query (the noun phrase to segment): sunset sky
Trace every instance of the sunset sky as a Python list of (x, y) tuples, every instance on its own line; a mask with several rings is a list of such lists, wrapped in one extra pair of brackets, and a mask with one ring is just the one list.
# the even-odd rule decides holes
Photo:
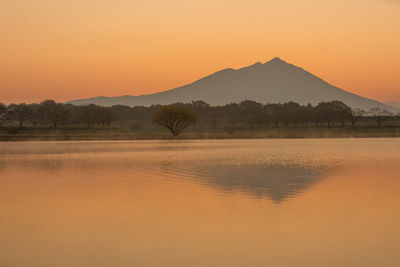
[(260, 61), (265, 62), (277, 56), (288, 62), (302, 67), (330, 83), (348, 91), (382, 101), (400, 100), (400, 0), (286, 0), (282, 1), (270, 0), (141, 0), (0, 0), (0, 102), (8, 103), (35, 102), (50, 99), (61, 101), (102, 95), (107, 96), (148, 94), (180, 86), (224, 68), (239, 68)]

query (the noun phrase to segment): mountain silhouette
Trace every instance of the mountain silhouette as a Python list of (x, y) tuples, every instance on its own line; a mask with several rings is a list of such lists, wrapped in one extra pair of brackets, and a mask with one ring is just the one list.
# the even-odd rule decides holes
[(201, 100), (213, 105), (223, 105), (234, 102), (238, 103), (244, 100), (251, 100), (266, 104), (267, 103), (281, 103), (292, 101), (302, 104), (306, 104), (310, 103), (314, 105), (322, 101), (339, 100), (354, 108), (358, 108), (366, 110), (376, 107), (392, 111), (399, 111), (395, 107), (389, 106), (371, 99), (366, 98), (347, 92), (328, 83), (301, 68), (285, 62), (279, 58), (275, 58), (263, 64), (259, 63), (235, 70), (230, 68), (219, 71), (187, 85), (173, 89), (153, 94), (136, 96), (100, 97), (70, 101), (69, 103), (80, 105), (92, 103), (105, 106), (109, 106), (119, 104), (131, 106), (141, 105), (146, 106), (154, 104), (170, 104), (178, 102), (189, 103), (192, 101)]
[(390, 101), (392, 102), (386, 102), (385, 104), (389, 106), (395, 107), (400, 109), (400, 102), (394, 101)]

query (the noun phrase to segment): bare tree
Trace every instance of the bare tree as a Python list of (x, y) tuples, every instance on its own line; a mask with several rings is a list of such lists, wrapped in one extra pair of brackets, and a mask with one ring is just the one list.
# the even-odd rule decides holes
[(359, 109), (355, 109), (353, 110), (352, 111), (351, 122), (353, 129), (356, 126), (357, 122), (361, 120), (366, 114), (367, 113), (363, 110)]
[(99, 107), (97, 105), (93, 104), (88, 104), (90, 105), (83, 106), (79, 106), (77, 109), (79, 114), (79, 118), (82, 122), (86, 123), (88, 128), (93, 127), (94, 127), (96, 120), (98, 116)]
[(108, 125), (106, 126), (110, 126), (111, 122), (112, 122), (116, 119), (115, 115), (113, 111), (110, 107), (99, 107), (97, 113), (97, 122), (103, 126)]
[(51, 100), (46, 100), (40, 103), (40, 109), (43, 116), (45, 118), (50, 121), (53, 125), (53, 126), (56, 130), (59, 124), (59, 123), (64, 121), (68, 118), (69, 110), (61, 103), (56, 103), (55, 101)]
[(388, 120), (393, 114), (390, 112), (386, 110), (384, 110), (380, 108), (371, 108), (369, 112), (370, 114), (374, 119), (377, 123), (380, 128), (383, 124), (383, 122)]
[(24, 103), (20, 104), (13, 104), (9, 105), (8, 110), (9, 114), (11, 115), (12, 119), (17, 120), (20, 128), (22, 129), (23, 128), (23, 124), (24, 122), (27, 118), (29, 111), (28, 105)]
[(167, 106), (161, 106), (155, 113), (153, 117), (153, 122), (170, 130), (173, 136), (177, 136), (183, 132), (189, 125), (196, 122), (196, 118), (194, 114), (190, 109), (185, 106), (181, 105), (171, 105)]
[(28, 106), (29, 110), (27, 116), (29, 120), (32, 124), (34, 128), (36, 128), (38, 123), (42, 120), (41, 112), (40, 108), (41, 109), (39, 104), (33, 103), (35, 104), (31, 104)]

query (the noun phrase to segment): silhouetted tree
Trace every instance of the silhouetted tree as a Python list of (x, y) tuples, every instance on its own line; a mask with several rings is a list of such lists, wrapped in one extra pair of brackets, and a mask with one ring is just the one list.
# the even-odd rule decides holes
[(77, 112), (78, 120), (84, 123), (86, 123), (87, 127), (94, 127), (94, 126), (96, 122), (96, 118), (98, 115), (99, 108), (98, 106), (94, 104), (90, 104), (90, 105), (83, 106), (79, 106), (77, 109)]
[(282, 121), (285, 127), (289, 127), (288, 126), (289, 123), (293, 123), (294, 126), (297, 126), (301, 118), (301, 114), (302, 110), (301, 111), (301, 106), (297, 103), (290, 101), (291, 102), (284, 103), (281, 107), (281, 115)]
[(342, 126), (346, 123), (344, 122), (351, 120), (352, 116), (352, 109), (344, 103), (343, 102), (334, 100), (327, 103), (331, 106), (331, 109), (334, 115), (335, 120), (340, 122)]
[(240, 109), (239, 104), (235, 103), (231, 103), (222, 107), (222, 109), (224, 116), (228, 121), (233, 129), (236, 128), (237, 123), (240, 121), (240, 113), (241, 113)]
[(377, 123), (379, 128), (380, 127), (382, 126), (384, 121), (388, 120), (393, 114), (390, 112), (386, 110), (384, 110), (380, 108), (374, 108), (370, 109), (369, 113), (374, 119)]
[(320, 102), (315, 108), (316, 113), (318, 118), (318, 121), (326, 122), (328, 126), (329, 127), (330, 127), (332, 122), (334, 119), (335, 115), (332, 111), (331, 107), (328, 102)]
[(268, 125), (272, 123), (276, 129), (277, 128), (278, 128), (280, 123), (282, 119), (282, 105), (280, 104), (266, 104), (264, 107), (265, 114), (266, 118), (266, 124)]
[(250, 127), (252, 127), (256, 124), (260, 127), (262, 123), (264, 118), (263, 109), (263, 105), (260, 103), (253, 101), (249, 100), (245, 100), (240, 103), (238, 108), (237, 114), (232, 114), (232, 116), (236, 116), (239, 120), (246, 124)]
[(351, 112), (352, 112), (351, 108), (342, 102), (340, 101), (332, 101), (328, 102), (322, 102), (318, 104), (315, 108), (316, 121), (319, 122), (326, 122), (329, 128), (335, 121), (337, 121), (341, 122), (344, 126), (344, 122), (350, 120), (352, 115)]
[(166, 128), (170, 130), (173, 136), (177, 136), (183, 132), (188, 126), (196, 121), (196, 118), (194, 114), (188, 107), (181, 105), (171, 105), (167, 106), (161, 106), (155, 113), (153, 117), (153, 122)]
[[(263, 127), (294, 127), (303, 126), (308, 127), (314, 123), (316, 127), (324, 124), (330, 127), (339, 122), (342, 126), (347, 124), (355, 127), (360, 119), (377, 121), (378, 126), (382, 126), (383, 122), (390, 119), (394, 120), (400, 119), (400, 116), (395, 116), (383, 109), (372, 109), (366, 117), (364, 112), (357, 109), (353, 110), (341, 101), (334, 101), (322, 102), (315, 106), (303, 105), (293, 102), (269, 104), (264, 105), (254, 101), (246, 100), (239, 103), (232, 103), (221, 106), (211, 106), (203, 101), (194, 101), (190, 103), (179, 103), (169, 106), (171, 110), (178, 109), (189, 110), (196, 120), (185, 120), (177, 122), (177, 127), (169, 126), (174, 136), (179, 135), (190, 123), (195, 127), (207, 127), (224, 129), (231, 133), (238, 129), (244, 128)], [(151, 121), (161, 124), (155, 121), (156, 115), (164, 109), (162, 105), (142, 106), (133, 106), (115, 105), (111, 107), (105, 107), (93, 104), (82, 106), (58, 103), (52, 100), (46, 100), (39, 104), (0, 105), (0, 126), (5, 125), (9, 121), (15, 121), (21, 127), (25, 125), (28, 119), (35, 128), (39, 123), (48, 122), (56, 129), (60, 123), (71, 125), (87, 125), (87, 127), (103, 126), (109, 126), (112, 122), (116, 122), (122, 127), (138, 130), (144, 126), (148, 126), (148, 130), (152, 129)], [(163, 126), (167, 127), (165, 120)]]
[(199, 121), (206, 122), (208, 121), (213, 128), (215, 128), (215, 124), (217, 120), (217, 118), (212, 116), (211, 112), (212, 114), (213, 109), (209, 104), (203, 101), (199, 100), (197, 101), (193, 101), (189, 104), (186, 104), (187, 107), (193, 111), (196, 115), (197, 119), (193, 127), (197, 127), (197, 124)]
[(359, 122), (366, 114), (367, 113), (363, 110), (359, 109), (355, 109), (353, 110), (352, 111), (351, 122), (353, 129), (356, 125), (358, 121)]
[(6, 120), (7, 106), (5, 104), (1, 103), (0, 104), (0, 127), (3, 127), (4, 123), (5, 125)]
[(40, 111), (44, 118), (51, 122), (54, 128), (57, 129), (59, 124), (62, 122), (66, 121), (70, 112), (70, 111), (65, 105), (61, 103), (57, 103), (53, 100), (46, 100), (40, 103)]
[(7, 106), (3, 103), (0, 102), (0, 114), (2, 114), (6, 112), (7, 110)]
[(301, 120), (304, 124), (306, 128), (309, 126), (309, 122), (314, 120), (314, 108), (311, 104), (307, 104), (309, 105), (299, 107), (303, 110), (300, 112), (300, 116)]
[(103, 126), (108, 125), (106, 126), (110, 126), (111, 122), (113, 122), (115, 119), (115, 115), (111, 107), (98, 107), (97, 110), (97, 114), (96, 119), (97, 123)]
[(12, 119), (17, 121), (20, 128), (22, 129), (24, 121), (26, 120), (28, 115), (29, 109), (27, 104), (23, 103), (21, 104), (10, 104), (8, 108), (8, 112)]
[(36, 128), (38, 124), (42, 119), (41, 112), (40, 113), (40, 108), (39, 104), (33, 103), (28, 106), (28, 112), (27, 117), (33, 126), (35, 128)]

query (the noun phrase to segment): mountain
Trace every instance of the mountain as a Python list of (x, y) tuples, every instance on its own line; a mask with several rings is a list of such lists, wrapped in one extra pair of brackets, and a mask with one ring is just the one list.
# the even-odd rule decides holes
[(399, 111), (394, 107), (385, 105), (379, 102), (350, 93), (331, 85), (319, 78), (301, 68), (287, 63), (279, 58), (275, 58), (265, 63), (257, 63), (237, 70), (229, 68), (215, 73), (187, 85), (173, 89), (153, 94), (136, 96), (100, 97), (70, 101), (69, 103), (80, 105), (94, 103), (99, 105), (108, 106), (119, 104), (131, 106), (142, 105), (146, 106), (154, 104), (169, 104), (179, 102), (188, 103), (195, 100), (202, 100), (212, 105), (222, 105), (234, 102), (239, 102), (245, 100), (252, 100), (263, 103), (281, 103), (289, 101), (293, 101), (302, 104), (316, 104), (322, 101), (339, 100), (354, 108), (360, 108), (366, 110), (375, 107), (381, 108), (393, 111)]
[(385, 103), (386, 105), (400, 109), (400, 102), (394, 101), (390, 101), (392, 102), (387, 102)]

